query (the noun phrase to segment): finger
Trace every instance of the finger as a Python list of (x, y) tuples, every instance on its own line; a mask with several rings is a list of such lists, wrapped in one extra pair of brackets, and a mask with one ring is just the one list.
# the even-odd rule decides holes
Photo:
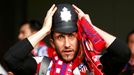
[(72, 5), (76, 12), (77, 13), (79, 13), (79, 11), (78, 11), (76, 6), (74, 4)]
[(79, 13), (75, 8), (75, 12), (78, 14)]
[(53, 4), (49, 10), (50, 11), (52, 11), (55, 6), (55, 4)]
[(52, 11), (54, 10), (55, 6), (55, 5), (54, 3), (48, 11), (46, 15), (46, 18), (50, 16)]
[(50, 12), (54, 9), (55, 5), (56, 4), (53, 4), (50, 9), (49, 9), (47, 13), (50, 14)]
[(77, 14), (79, 13), (78, 10), (77, 10), (75, 5), (72, 5), (74, 9)]
[(73, 4), (72, 6), (73, 6), (78, 13), (85, 13), (83, 11)]
[(55, 7), (51, 13), (50, 15), (53, 16), (57, 9), (57, 7)]

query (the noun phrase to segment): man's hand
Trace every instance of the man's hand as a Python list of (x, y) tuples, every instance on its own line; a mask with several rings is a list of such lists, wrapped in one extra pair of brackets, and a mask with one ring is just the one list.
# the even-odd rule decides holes
[(50, 9), (49, 9), (45, 18), (44, 21), (42, 29), (36, 33), (28, 37), (28, 39), (32, 46), (35, 47), (39, 42), (40, 41), (46, 36), (48, 35), (51, 29), (52, 25), (52, 17), (57, 9), (57, 8), (54, 3)]
[(50, 32), (52, 25), (52, 17), (57, 9), (57, 8), (54, 3), (48, 11), (46, 16), (44, 20), (43, 27), (44, 30), (47, 30), (47, 32)]
[(85, 17), (90, 24), (93, 25), (90, 18), (88, 14), (86, 14), (80, 9), (76, 6), (75, 5), (71, 5), (73, 6), (75, 10), (78, 15), (79, 20), (83, 17)]

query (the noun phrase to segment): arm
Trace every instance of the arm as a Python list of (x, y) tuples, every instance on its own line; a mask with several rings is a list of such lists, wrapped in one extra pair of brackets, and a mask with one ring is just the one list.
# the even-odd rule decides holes
[(130, 51), (125, 43), (124, 43), (118, 39), (114, 36), (113, 36), (110, 34), (104, 31), (93, 25), (89, 17), (86, 13), (85, 15), (84, 12), (80, 9), (74, 5), (72, 6), (76, 9), (75, 10), (78, 14), (79, 19), (82, 19), (80, 18), (85, 17), (88, 22), (89, 22), (91, 26), (93, 26), (94, 30), (97, 31), (98, 34), (104, 39), (106, 43), (105, 47), (106, 47), (108, 52), (101, 57), (101, 59), (100, 59), (103, 65), (104, 66), (103, 71), (106, 75), (118, 75), (121, 71), (125, 65), (128, 61), (130, 56)]
[(44, 23), (42, 29), (35, 34), (31, 35), (33, 36), (28, 37), (28, 39), (32, 45), (34, 48), (38, 42), (42, 40), (45, 36), (49, 34), (51, 29), (52, 23), (52, 17), (56, 10), (57, 10), (57, 6), (56, 8), (54, 4), (49, 10), (47, 13), (46, 18), (45, 16)]
[[(74, 7), (76, 12), (77, 12), (79, 20), (80, 19), (83, 17), (85, 17), (87, 20), (94, 28), (99, 34), (106, 42), (106, 48), (108, 48), (111, 44), (116, 38), (117, 37), (110, 35), (112, 34), (109, 34), (106, 32), (93, 25), (90, 18), (88, 14), (86, 14), (80, 9), (74, 5), (72, 6)], [(104, 35), (105, 35), (105, 36), (104, 37)]]
[(101, 62), (103, 66), (103, 72), (107, 75), (118, 75), (122, 70), (126, 64), (129, 60), (130, 56), (130, 51), (126, 44), (124, 43), (126, 42), (124, 42), (112, 35), (108, 33), (93, 25), (92, 25), (94, 28), (105, 41), (106, 43), (105, 47), (107, 48), (107, 53), (104, 54), (100, 59)]
[(5, 62), (8, 67), (15, 75), (18, 75), (23, 74), (21, 75), (26, 74), (33, 75), (36, 71), (36, 64), (37, 66), (36, 61), (31, 57), (33, 56), (29, 56), (29, 54), (33, 48), (32, 46), (26, 38), (25, 40), (21, 41), (20, 41), (10, 48), (4, 56), (4, 58)]
[[(105, 48), (106, 47), (107, 48), (113, 43), (116, 38), (116, 37), (104, 31), (93, 25), (94, 28), (99, 34), (106, 42)], [(104, 37), (104, 35), (105, 35), (105, 36)]]
[[(76, 12), (77, 12), (79, 20), (80, 19), (83, 17), (85, 17), (90, 24), (90, 25), (94, 26), (92, 27), (98, 32), (96, 33), (100, 33), (99, 34), (106, 42), (106, 46), (104, 47), (108, 48), (116, 38), (116, 37), (111, 35), (111, 34), (108, 33), (93, 25), (90, 18), (88, 14), (86, 14), (80, 9), (74, 5), (72, 6), (74, 7)], [(104, 35), (105, 35), (105, 36), (104, 37)]]
[(37, 64), (34, 58), (31, 58), (33, 57), (28, 54), (31, 52), (38, 42), (42, 40), (50, 31), (52, 24), (52, 17), (57, 8), (57, 6), (56, 8), (54, 4), (49, 10), (47, 13), (46, 17), (45, 17), (43, 26), (41, 30), (36, 33), (32, 35), (26, 39), (22, 41), (20, 41), (10, 48), (6, 54), (5, 53), (4, 59), (7, 65), (16, 75), (21, 75), (19, 74), (26, 75), (24, 74), (30, 75), (34, 75), (34, 74), (36, 71)]
[(120, 39), (116, 38), (111, 45), (107, 48), (107, 52), (100, 58), (101, 62), (102, 63), (104, 68), (103, 69), (103, 73), (104, 71), (106, 75), (118, 75), (122, 70), (125, 66), (129, 60), (130, 56), (130, 51), (125, 42), (121, 41)]

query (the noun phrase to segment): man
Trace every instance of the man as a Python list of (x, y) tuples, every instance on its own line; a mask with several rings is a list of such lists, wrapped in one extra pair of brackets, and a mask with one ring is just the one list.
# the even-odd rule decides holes
[[(117, 75), (128, 61), (129, 60), (130, 52), (126, 45), (117, 38), (107, 33), (93, 25), (88, 15), (84, 14), (79, 8), (74, 5), (73, 6), (68, 4), (61, 4), (57, 5), (53, 5), (49, 10), (47, 13), (46, 17), (45, 17), (43, 26), (40, 31), (19, 42), (12, 47), (10, 49), (6, 54), (4, 58), (10, 69), (16, 74), (23, 74), (32, 75), (38, 72), (39, 75), (104, 75), (102, 74), (109, 75)], [(53, 57), (51, 58), (44, 57), (42, 61), (34, 61), (36, 60), (29, 56), (28, 57), (28, 53), (35, 47), (37, 43), (50, 33), (51, 31), (51, 37), (52, 35), (50, 42), (55, 51), (53, 53)], [(89, 57), (95, 55), (93, 54), (94, 50), (92, 50), (92, 46), (95, 51), (96, 54), (100, 52), (104, 45), (107, 49), (107, 53), (103, 55), (100, 59), (103, 66), (102, 71), (99, 69), (100, 67), (96, 65), (96, 62), (99, 63), (98, 59), (94, 57), (95, 58), (94, 62), (93, 59)], [(90, 27), (89, 33), (86, 29), (78, 26), (83, 26), (85, 25)], [(81, 28), (83, 29), (86, 34), (85, 36), (84, 33), (79, 33)], [(84, 38), (86, 38), (85, 40), (84, 41), (85, 43), (82, 42)], [(79, 24), (77, 24), (77, 20), (79, 20)], [(91, 50), (93, 51), (87, 51), (87, 49)], [(17, 50), (15, 49), (19, 49), (19, 53)], [(89, 37), (90, 40), (87, 41)], [(79, 34), (83, 35), (82, 37), (81, 35)], [(91, 53), (91, 55), (88, 54)]]
[(120, 74), (123, 75), (133, 75), (134, 73), (134, 30), (132, 30), (127, 36), (127, 41), (128, 47), (129, 47), (131, 51), (131, 55), (130, 59), (128, 63), (125, 67), (122, 73)]
[(29, 20), (31, 21), (26, 21), (21, 24), (19, 33), (18, 38), (20, 40), (22, 40), (26, 38), (40, 30), (42, 26), (40, 22), (36, 20)]
[(131, 53), (131, 57), (129, 63), (132, 65), (134, 65), (134, 59), (133, 61), (134, 57), (134, 30), (132, 31), (128, 34), (127, 39), (128, 47), (130, 48), (132, 55)]
[[(18, 37), (19, 40), (23, 40), (33, 34), (34, 34), (41, 29), (42, 26), (40, 22), (36, 20), (31, 20), (29, 21), (24, 22), (21, 24), (20, 31)], [(33, 51), (32, 49), (32, 54), (35, 56), (46, 56), (51, 57), (51, 53), (49, 52), (48, 51), (49, 48), (48, 48), (43, 40), (39, 42), (36, 46), (36, 48), (35, 46)]]

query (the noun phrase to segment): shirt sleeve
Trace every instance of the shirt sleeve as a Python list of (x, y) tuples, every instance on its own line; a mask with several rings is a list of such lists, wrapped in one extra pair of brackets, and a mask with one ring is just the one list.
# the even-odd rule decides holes
[(20, 41), (11, 47), (4, 56), (4, 60), (10, 70), (16, 75), (34, 75), (35, 71), (36, 73), (36, 68), (37, 64), (34, 58), (30, 55), (31, 51), (32, 49), (33, 51), (33, 48), (31, 44), (28, 39), (23, 39), (25, 40)]
[(120, 40), (121, 39), (116, 38), (112, 44), (111, 44), (107, 50), (107, 51), (100, 59), (103, 66), (103, 72), (107, 75), (117, 75), (121, 72), (125, 65), (129, 60), (130, 56), (130, 51), (126, 44), (124, 44), (126, 43)]

